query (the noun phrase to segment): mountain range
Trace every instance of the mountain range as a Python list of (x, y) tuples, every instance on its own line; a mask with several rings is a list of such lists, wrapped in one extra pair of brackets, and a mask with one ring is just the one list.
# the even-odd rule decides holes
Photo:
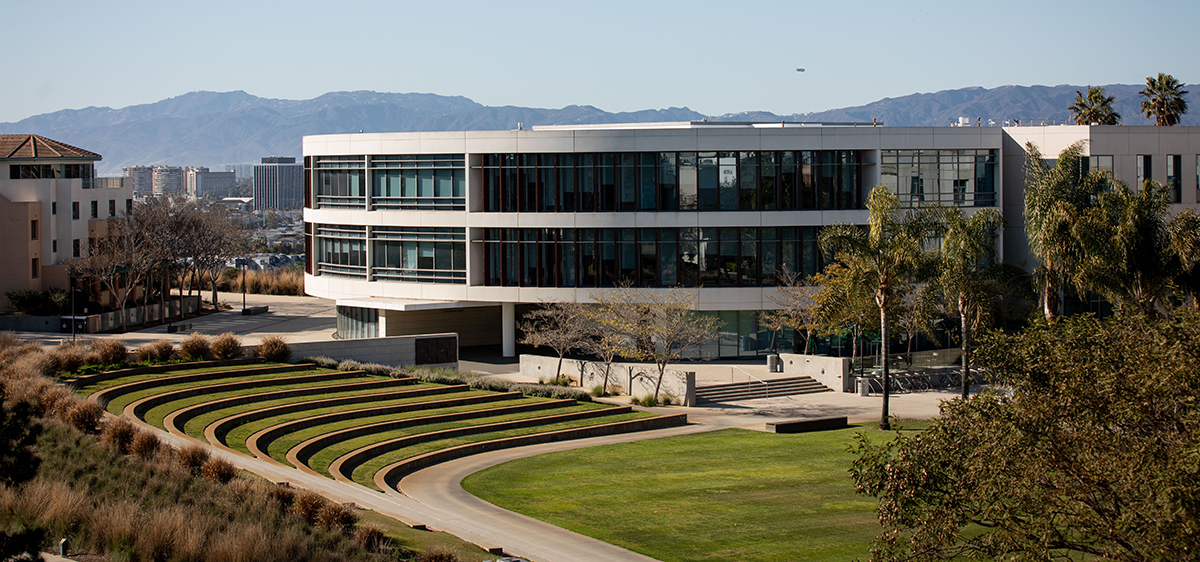
[[(265, 99), (243, 92), (194, 92), (152, 103), (119, 108), (97, 107), (58, 111), (0, 124), (0, 133), (29, 133), (42, 135), (104, 155), (96, 167), (100, 175), (119, 175), (122, 167), (137, 165), (200, 165), (220, 169), (221, 164), (255, 162), (267, 155), (300, 156), (303, 135), (354, 132), (388, 132), (454, 130), (510, 130), (519, 126), (674, 121), (846, 122), (879, 122), (889, 126), (942, 126), (963, 117), (1001, 122), (1014, 119), (1066, 121), (1077, 90), (1086, 90), (1084, 86), (1063, 85), (1057, 86), (1004, 86), (988, 89), (976, 87), (888, 98), (864, 105), (811, 113), (785, 115), (753, 111), (707, 116), (684, 107), (612, 113), (590, 106), (572, 105), (557, 109), (481, 105), (465, 97), (415, 93), (333, 92), (308, 100)], [(1126, 125), (1152, 125), (1139, 109), (1141, 85), (1105, 85)], [(1186, 99), (1193, 111), (1183, 117), (1181, 125), (1200, 125), (1200, 85), (1188, 85)]]

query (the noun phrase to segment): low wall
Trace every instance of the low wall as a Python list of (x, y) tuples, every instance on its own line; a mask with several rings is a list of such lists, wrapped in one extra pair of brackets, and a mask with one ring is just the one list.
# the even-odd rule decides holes
[[(416, 365), (416, 341), (429, 338), (458, 337), (452, 333), (446, 334), (424, 334), (417, 336), (401, 336), (355, 339), (344, 339), (314, 342), (289, 343), (293, 360), (309, 357), (323, 356), (341, 360), (350, 359), (364, 363), (377, 363), (396, 367)], [(458, 368), (457, 353), (455, 353), (455, 361), (424, 365), (432, 367)]]
[[(614, 384), (620, 387), (617, 393), (634, 397), (641, 397), (654, 394), (657, 372), (657, 366), (649, 363), (629, 363), (613, 362), (610, 367), (609, 387), (611, 392)], [(603, 362), (571, 359), (563, 359), (561, 373), (581, 382), (579, 386), (589, 389), (602, 384), (605, 366)], [(520, 374), (533, 378), (549, 380), (554, 378), (558, 358), (536, 355), (520, 355)], [(686, 363), (679, 368), (669, 366), (663, 378), (660, 394), (667, 394), (677, 399), (676, 403), (682, 402), (689, 394), (686, 373)]]
[[(52, 333), (62, 333), (62, 316), (0, 316), (0, 331), (22, 331)], [(121, 311), (116, 311), (87, 315), (85, 320), (81, 315), (80, 320), (83, 325), (78, 328), (78, 333), (99, 333), (122, 329)], [(130, 306), (125, 309), (127, 327), (139, 326), (146, 322), (160, 321), (161, 304), (150, 304), (144, 311), (142, 306)], [(200, 296), (173, 298), (170, 303), (170, 318), (178, 318), (182, 307), (184, 316), (198, 313), (200, 306)], [(69, 328), (65, 333), (70, 333)]]
[(851, 358), (814, 355), (792, 354), (780, 354), (784, 374), (796, 376), (808, 376), (834, 391), (847, 392), (854, 392), (855, 378), (850, 375)]

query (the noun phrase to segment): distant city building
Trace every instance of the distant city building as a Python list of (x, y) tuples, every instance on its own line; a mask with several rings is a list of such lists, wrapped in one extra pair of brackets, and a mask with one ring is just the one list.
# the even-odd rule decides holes
[(156, 196), (181, 194), (183, 190), (183, 169), (179, 167), (167, 166), (155, 166), (153, 169), (153, 194)]
[(149, 166), (134, 166), (123, 168), (123, 176), (128, 179), (127, 183), (132, 190), (135, 197), (145, 197), (149, 195), (153, 192), (153, 167)]
[(235, 172), (230, 171), (224, 172), (216, 172), (210, 171), (206, 168), (193, 168), (188, 171), (185, 180), (185, 185), (188, 196), (192, 198), (220, 198), (229, 196), (236, 186), (236, 179)]
[(253, 172), (255, 165), (254, 163), (239, 163), (237, 164), (225, 164), (225, 171), (235, 172), (237, 179), (253, 179)]
[(303, 205), (304, 184), (303, 179), (303, 165), (295, 163), (295, 157), (273, 157), (262, 157), (262, 163), (254, 165), (253, 192), (253, 206), (255, 210), (274, 209), (278, 210), (297, 209)]
[(186, 166), (182, 168), (182, 179), (183, 191), (189, 199), (193, 199), (197, 198), (195, 182), (197, 172), (198, 173), (208, 172), (209, 168), (205, 167)]
[[(0, 134), (0, 241), (0, 293), (22, 290), (46, 290), (53, 287), (67, 289), (68, 283), (67, 260), (87, 256), (89, 238), (107, 228), (107, 219), (115, 218), (133, 207), (132, 187), (120, 178), (94, 178), (94, 163), (102, 158), (98, 154), (37, 135), (23, 134)], [(11, 306), (7, 299), (0, 299), (0, 309), (9, 310)]]

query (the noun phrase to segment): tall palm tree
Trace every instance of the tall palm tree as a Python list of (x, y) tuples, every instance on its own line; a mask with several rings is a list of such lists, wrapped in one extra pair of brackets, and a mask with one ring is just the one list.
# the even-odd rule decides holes
[(1087, 210), (1096, 206), (1098, 194), (1107, 188), (1110, 178), (1107, 172), (1096, 170), (1083, 175), (1081, 165), (1084, 145), (1082, 140), (1071, 145), (1061, 152), (1055, 166), (1051, 167), (1044, 161), (1041, 152), (1031, 143), (1026, 144), (1024, 211), (1026, 233), (1031, 252), (1040, 262), (1033, 272), (1040, 288), (1040, 303), (1047, 321), (1058, 316), (1060, 307), (1059, 288), (1067, 283), (1082, 292), (1085, 285), (1076, 266), (1086, 258), (1076, 230), (1086, 224), (1082, 219)]
[(946, 296), (947, 307), (959, 317), (961, 325), (962, 371), (962, 383), (961, 392), (964, 399), (969, 396), (970, 378), (970, 357), (973, 332), (976, 324), (980, 323), (991, 306), (989, 295), (992, 291), (989, 272), (996, 259), (995, 233), (1005, 225), (1002, 213), (994, 208), (980, 209), (968, 217), (958, 206), (945, 209), (942, 217), (944, 232), (938, 264), (938, 284)]
[(1181, 289), (1181, 299), (1184, 303), (1191, 302), (1193, 309), (1200, 310), (1200, 213), (1196, 213), (1193, 209), (1185, 209), (1172, 220), (1169, 227), (1172, 250), (1179, 261), (1180, 267), (1180, 274), (1177, 283)]
[(1164, 73), (1160, 73), (1155, 77), (1150, 77), (1146, 79), (1147, 86), (1138, 93), (1145, 99), (1141, 103), (1141, 110), (1148, 118), (1155, 119), (1155, 126), (1172, 126), (1178, 123), (1181, 116), (1187, 112), (1187, 101), (1182, 97), (1189, 92), (1182, 90), (1182, 84), (1172, 76)]
[(1103, 86), (1092, 86), (1088, 85), (1086, 95), (1076, 89), (1077, 96), (1073, 105), (1068, 108), (1072, 113), (1072, 117), (1075, 123), (1081, 125), (1095, 124), (1106, 125), (1120, 125), (1121, 116), (1113, 108), (1115, 97), (1106, 95)]
[(930, 256), (923, 249), (923, 242), (929, 237), (936, 234), (940, 223), (935, 209), (929, 207), (906, 211), (901, 209), (899, 199), (882, 184), (872, 189), (867, 204), (869, 211), (869, 228), (865, 231), (858, 226), (847, 224), (833, 224), (821, 231), (819, 240), (822, 251), (829, 253), (843, 252), (847, 267), (857, 271), (874, 295), (880, 313), (883, 398), (880, 428), (886, 430), (890, 428), (889, 415), (890, 380), (888, 343), (890, 336), (890, 316), (896, 307), (896, 299), (912, 280), (913, 275)]

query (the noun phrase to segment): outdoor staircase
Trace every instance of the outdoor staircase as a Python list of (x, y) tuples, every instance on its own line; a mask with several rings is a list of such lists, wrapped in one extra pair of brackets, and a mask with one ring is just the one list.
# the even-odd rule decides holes
[(833, 391), (810, 377), (801, 376), (789, 378), (723, 384), (710, 386), (698, 387), (695, 394), (697, 404), (724, 402), (826, 392)]

